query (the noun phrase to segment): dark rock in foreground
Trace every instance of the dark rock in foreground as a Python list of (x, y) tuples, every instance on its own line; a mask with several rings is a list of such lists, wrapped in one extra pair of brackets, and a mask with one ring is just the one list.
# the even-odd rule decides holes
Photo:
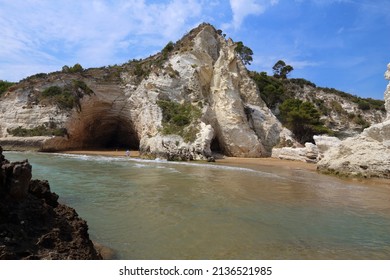
[(0, 259), (77, 259), (81, 260), (92, 259), (102, 259), (95, 249), (92, 242), (89, 238), (87, 222), (81, 219), (73, 208), (58, 203), (58, 195), (50, 191), (50, 187), (47, 181), (31, 180), (31, 165), (26, 161), (11, 163), (3, 157), (1, 146), (0, 149)]

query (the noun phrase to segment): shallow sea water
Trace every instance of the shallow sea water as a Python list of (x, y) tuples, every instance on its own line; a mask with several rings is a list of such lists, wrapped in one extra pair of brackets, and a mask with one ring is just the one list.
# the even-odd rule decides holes
[(253, 169), (201, 163), (185, 163), (139, 160), (116, 157), (31, 153), (4, 152), (6, 158), (13, 161), (28, 158), (33, 167), (33, 178), (48, 180), (53, 191), (60, 195), (60, 201), (76, 209), (80, 216), (88, 222), (90, 235), (92, 239), (115, 250), (117, 259), (390, 259), (390, 187), (385, 184), (364, 183), (327, 176), (304, 170), (267, 167)]

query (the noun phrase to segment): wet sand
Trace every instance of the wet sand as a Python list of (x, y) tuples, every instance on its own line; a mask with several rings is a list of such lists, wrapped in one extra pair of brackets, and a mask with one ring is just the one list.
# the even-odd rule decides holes
[[(262, 166), (274, 167), (290, 169), (302, 169), (310, 171), (316, 171), (316, 164), (307, 163), (298, 161), (284, 160), (272, 158), (249, 158), (229, 157), (225, 157), (221, 159), (217, 159), (216, 164), (229, 165), (227, 166), (245, 167), (255, 169)], [(76, 150), (74, 151), (65, 151), (64, 153), (70, 154), (93, 155), (126, 157), (126, 150)], [(140, 156), (139, 151), (131, 150), (130, 155), (131, 158), (139, 158)]]
[(285, 160), (273, 158), (249, 158), (229, 157), (225, 157), (225, 158), (217, 160), (217, 163), (227, 165), (233, 166), (246, 167), (256, 169), (256, 167), (263, 166), (283, 168), (290, 169), (302, 169), (310, 171), (316, 171), (316, 164), (309, 163), (298, 161)]

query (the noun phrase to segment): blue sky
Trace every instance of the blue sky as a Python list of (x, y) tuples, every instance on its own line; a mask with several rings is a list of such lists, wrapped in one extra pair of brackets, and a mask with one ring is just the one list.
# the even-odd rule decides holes
[(333, 87), (359, 96), (383, 99), (383, 93), (387, 84), (383, 75), (390, 60), (390, 1), (386, 0), (232, 0), (228, 1), (208, 0), (169, 0), (161, 1), (136, 0), (0, 0), (0, 80), (17, 81), (30, 75), (42, 72), (46, 73), (59, 70), (65, 65), (81, 64), (84, 68), (120, 64), (135, 58), (144, 58), (161, 50), (169, 40), (174, 42), (202, 22), (209, 22), (236, 41), (242, 41), (254, 51), (254, 60), (249, 69), (272, 73), (272, 67), (279, 58), (294, 67), (291, 77), (308, 79), (320, 86)]

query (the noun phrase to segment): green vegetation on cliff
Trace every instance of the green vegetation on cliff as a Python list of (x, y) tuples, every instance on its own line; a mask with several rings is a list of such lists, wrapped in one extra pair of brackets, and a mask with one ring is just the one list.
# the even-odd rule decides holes
[(286, 89), (283, 82), (277, 78), (272, 76), (268, 76), (266, 72), (259, 73), (254, 71), (251, 71), (250, 75), (257, 85), (258, 89), (259, 87), (260, 96), (264, 101), (269, 108), (273, 110), (274, 109), (285, 100), (290, 97), (289, 93)]
[(82, 81), (78, 80), (73, 80), (72, 84), (61, 87), (57, 86), (51, 86), (42, 91), (39, 96), (39, 101), (44, 104), (46, 103), (58, 105), (57, 106), (62, 109), (71, 109), (75, 107), (80, 108), (80, 99), (85, 95), (89, 95), (94, 92)]
[(15, 83), (10, 82), (6, 81), (0, 80), (0, 96), (8, 90), (11, 86), (15, 84)]
[[(300, 142), (312, 141), (312, 135), (317, 134), (335, 134), (336, 131), (335, 126), (336, 121), (331, 118), (336, 115), (343, 122), (347, 123), (349, 122), (361, 127), (358, 129), (362, 130), (370, 125), (369, 121), (365, 120), (364, 113), (370, 110), (378, 110), (385, 112), (384, 101), (367, 98), (363, 98), (331, 88), (317, 87), (316, 84), (302, 78), (287, 78), (288, 75), (294, 68), (280, 60), (273, 67), (274, 75), (270, 76), (265, 72), (257, 72), (253, 71), (249, 72), (250, 76), (258, 86), (260, 96), (266, 104), (275, 114), (282, 123), (285, 126), (292, 130)], [(343, 100), (356, 104), (357, 109), (362, 110), (352, 113), (348, 113), (343, 107), (341, 103)], [(338, 96), (324, 99), (324, 95), (331, 94)], [(319, 120), (326, 120), (326, 123)]]
[(74, 66), (70, 67), (66, 65), (62, 67), (62, 72), (67, 73), (80, 73), (84, 71), (84, 68), (78, 63), (77, 62)]
[(167, 100), (158, 100), (157, 103), (160, 108), (161, 108), (163, 117), (162, 122), (163, 127), (162, 132), (165, 135), (176, 134), (181, 136), (186, 142), (190, 142), (194, 141), (199, 130), (197, 125), (197, 121), (201, 115), (201, 110), (195, 106), (189, 103), (185, 103), (181, 104), (173, 101)]
[(67, 132), (65, 128), (58, 128), (54, 125), (50, 125), (49, 127), (43, 126), (45, 125), (41, 125), (30, 129), (28, 129), (20, 127), (20, 126), (14, 129), (7, 129), (7, 132), (12, 135), (18, 137), (22, 137), (41, 136), (64, 136), (68, 133)]
[(320, 119), (321, 114), (312, 103), (303, 101), (298, 99), (286, 99), (279, 107), (280, 113), (279, 117), (283, 124), (293, 132), (299, 142), (303, 144), (306, 142), (313, 142), (313, 135), (319, 135), (324, 134), (333, 135), (333, 132), (331, 130), (324, 126), (324, 124)]

